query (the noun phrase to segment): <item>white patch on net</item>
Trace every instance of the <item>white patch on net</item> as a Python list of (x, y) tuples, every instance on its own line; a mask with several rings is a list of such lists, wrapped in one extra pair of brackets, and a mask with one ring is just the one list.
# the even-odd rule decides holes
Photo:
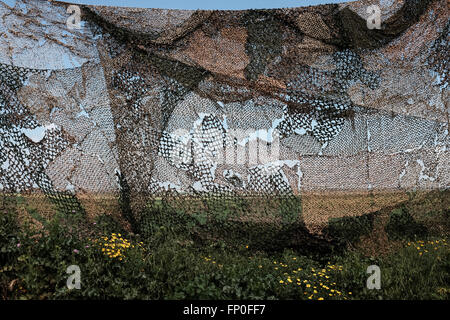
[(306, 129), (302, 127), (301, 128), (297, 128), (293, 131), (297, 134), (300, 135), (305, 135), (307, 131), (306, 130)]
[(16, 3), (16, 0), (2, 0), (2, 3), (6, 5), (11, 8), (15, 7)]
[(426, 168), (423, 161), (421, 159), (417, 159), (416, 162), (421, 166), (421, 170), (419, 174), (419, 181), (424, 180), (428, 180), (432, 182), (436, 180), (436, 178), (434, 177), (429, 176), (425, 174), (424, 175), (424, 170), (425, 172)]
[(82, 117), (83, 116), (87, 118), (90, 118), (90, 116), (86, 111), (82, 103), (81, 105), (80, 103), (79, 107), (81, 110), (80, 112), (76, 114), (76, 118)]
[[(270, 128), (266, 129), (252, 130), (248, 130), (249, 132), (248, 136), (245, 138), (237, 142), (239, 145), (244, 146), (249, 142), (258, 139), (271, 143), (274, 141), (274, 134), (276, 133), (277, 129), (276, 129), (279, 124), (285, 119), (284, 115), (282, 118), (278, 118), (273, 120), (272, 122), (272, 126)], [(297, 133), (300, 134), (304, 134), (302, 133)]]
[(399, 181), (401, 184), (401, 181), (405, 175), (406, 173), (406, 168), (408, 167), (409, 163), (409, 161), (407, 160), (404, 166), (404, 168), (400, 174), (399, 177)]
[(2, 166), (1, 164), (1, 169), (6, 170), (8, 170), (10, 165), (9, 162), (9, 161), (7, 158), (5, 162), (3, 162)]
[(69, 192), (74, 193), (75, 191), (75, 186), (71, 183), (69, 182), (66, 186), (65, 190)]
[(100, 163), (104, 164), (104, 162), (102, 158), (101, 158), (99, 154), (96, 155), (98, 160), (99, 160)]
[(199, 192), (203, 192), (208, 190), (204, 189), (200, 181), (197, 181), (193, 183), (192, 186), (193, 189)]
[(38, 143), (42, 141), (45, 136), (47, 130), (51, 130), (58, 129), (58, 128), (53, 122), (52, 124), (44, 126), (39, 126), (33, 129), (29, 129), (23, 128), (21, 129), (22, 133), (35, 143)]
[(323, 143), (319, 152), (318, 155), (321, 156), (323, 155), (323, 151), (328, 145), (328, 141), (324, 143)]

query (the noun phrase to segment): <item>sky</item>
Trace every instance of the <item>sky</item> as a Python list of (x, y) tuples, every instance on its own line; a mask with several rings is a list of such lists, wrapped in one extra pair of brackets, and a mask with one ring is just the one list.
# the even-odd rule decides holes
[[(228, 9), (234, 10), (245, 9), (279, 8), (288, 7), (296, 7), (323, 4), (348, 2), (348, 0), (231, 0), (217, 1), (205, 0), (192, 0), (188, 1), (184, 0), (70, 0), (65, 2), (77, 4), (90, 4), (114, 6), (152, 8), (175, 9), (217, 9), (221, 10)], [(10, 6), (15, 4), (16, 0), (0, 0)]]

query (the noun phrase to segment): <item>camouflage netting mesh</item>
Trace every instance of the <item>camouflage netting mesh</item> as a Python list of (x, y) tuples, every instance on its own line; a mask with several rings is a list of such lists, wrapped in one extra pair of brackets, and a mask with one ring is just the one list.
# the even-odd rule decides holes
[[(81, 6), (81, 29), (69, 29), (66, 25), (68, 3), (37, 1), (17, 1), (14, 8), (0, 2), (0, 208), (34, 208), (43, 214), (81, 212), (90, 218), (100, 214), (119, 214), (135, 233), (151, 233), (164, 223), (178, 227), (189, 227), (208, 237), (275, 246), (305, 238), (313, 246), (316, 234), (321, 234), (334, 218), (364, 217), (373, 229), (373, 213), (404, 203), (413, 191), (439, 198), (434, 208), (448, 212), (448, 188), (450, 184), (450, 166), (448, 124), (449, 13), (446, 0), (396, 0), (384, 2), (363, 0), (342, 4), (270, 10), (225, 11), (189, 11)], [(366, 8), (373, 4), (381, 5), (381, 29), (368, 29)], [(341, 220), (348, 226), (361, 229), (351, 221)]]

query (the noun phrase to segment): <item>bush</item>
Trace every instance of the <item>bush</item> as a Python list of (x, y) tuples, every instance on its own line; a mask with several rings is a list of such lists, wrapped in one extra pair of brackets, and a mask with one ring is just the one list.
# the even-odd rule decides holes
[(386, 232), (390, 239), (394, 240), (399, 239), (414, 239), (418, 238), (423, 237), (427, 234), (427, 229), (423, 224), (417, 223), (408, 211), (404, 208), (399, 208), (391, 211), (389, 221), (385, 228)]

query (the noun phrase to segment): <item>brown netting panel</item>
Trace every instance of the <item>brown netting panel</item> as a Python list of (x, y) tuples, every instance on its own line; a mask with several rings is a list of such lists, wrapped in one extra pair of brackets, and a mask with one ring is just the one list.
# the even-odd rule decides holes
[[(75, 68), (44, 70), (0, 62), (0, 206), (24, 206), (44, 211), (82, 212), (89, 215), (119, 213), (134, 232), (150, 235), (162, 225), (173, 225), (175, 232), (187, 228), (201, 236), (277, 247), (303, 239), (313, 246), (317, 234), (322, 234), (332, 218), (368, 216), (385, 208), (392, 208), (410, 199), (409, 191), (422, 191), (446, 198), (450, 180), (448, 122), (449, 15), (446, 0), (402, 0), (383, 10), (382, 29), (368, 29), (364, 16), (366, 7), (379, 1), (360, 1), (345, 4), (270, 10), (225, 11), (188, 11), (82, 6), (83, 35), (77, 34), (98, 56)], [(41, 4), (32, 2), (35, 11), (46, 6), (63, 13), (66, 3)], [(441, 209), (448, 210), (448, 202), (442, 200)]]

